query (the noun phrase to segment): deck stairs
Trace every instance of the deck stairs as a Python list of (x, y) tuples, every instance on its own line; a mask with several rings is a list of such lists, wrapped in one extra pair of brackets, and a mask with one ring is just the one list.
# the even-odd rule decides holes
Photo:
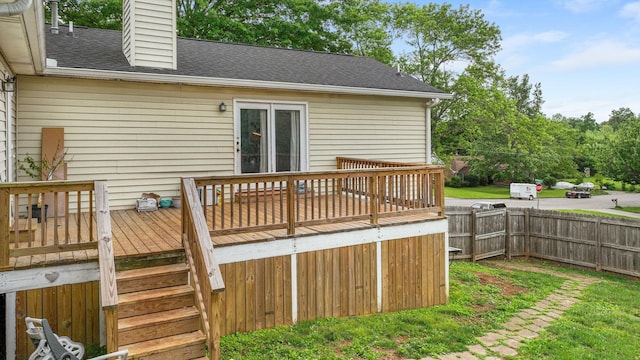
[(117, 283), (119, 296), (118, 319), (118, 339), (120, 349), (128, 349), (130, 359), (156, 360), (161, 359), (206, 359), (206, 335), (200, 330), (201, 316), (195, 304), (196, 298), (194, 289), (189, 282), (189, 269), (183, 260), (174, 263), (162, 264), (139, 264), (134, 268), (117, 271)]

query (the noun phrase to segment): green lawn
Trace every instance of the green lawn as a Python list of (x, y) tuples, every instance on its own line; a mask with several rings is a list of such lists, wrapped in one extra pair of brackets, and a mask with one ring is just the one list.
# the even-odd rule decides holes
[[(487, 186), (461, 188), (457, 188), (445, 187), (445, 196), (453, 198), (480, 199), (506, 199), (510, 198), (510, 190), (508, 186), (503, 186), (489, 185)], [(545, 189), (538, 195), (542, 198), (557, 198), (564, 197), (566, 190), (556, 189)]]
[(519, 356), (513, 359), (574, 359), (597, 360), (602, 359), (619, 360), (636, 360), (640, 358), (640, 281), (624, 279), (618, 277), (601, 275), (605, 281), (589, 286), (583, 291), (582, 301), (576, 304), (558, 320), (552, 323), (540, 337), (531, 340), (523, 347), (519, 349)]
[(618, 207), (616, 209), (633, 213), (640, 213), (640, 207)]
[[(600, 216), (618, 218), (625, 218), (629, 219), (633, 218), (633, 217), (621, 215), (602, 212), (590, 210), (574, 209), (560, 209), (555, 211), (578, 214)], [(621, 210), (623, 209), (618, 209)]]
[[(418, 358), (466, 350), (466, 346), (477, 343), (477, 337), (500, 328), (512, 316), (523, 309), (528, 308), (560, 287), (563, 280), (555, 276), (531, 272), (507, 271), (467, 262), (455, 262), (450, 269), (450, 302), (446, 305), (400, 312), (339, 319), (335, 318), (301, 322), (292, 326), (283, 326), (278, 328), (224, 336), (221, 340), (222, 359), (375, 359)], [(582, 302), (573, 307), (565, 316), (552, 324), (540, 339), (533, 339), (521, 348), (524, 355), (515, 358), (534, 359), (622, 359), (636, 360), (640, 347), (640, 281), (591, 273), (604, 279), (602, 283), (591, 285), (587, 290)]]

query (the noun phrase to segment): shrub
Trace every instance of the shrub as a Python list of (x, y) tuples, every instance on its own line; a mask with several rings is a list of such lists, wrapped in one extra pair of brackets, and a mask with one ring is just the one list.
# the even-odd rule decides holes
[(454, 175), (447, 181), (448, 185), (447, 186), (455, 188), (461, 187), (461, 183), (462, 181), (460, 177), (456, 175)]
[(601, 184), (601, 188), (606, 188), (608, 190), (615, 190), (615, 183), (610, 181), (605, 181)]
[(465, 181), (467, 182), (469, 187), (476, 187), (480, 185), (481, 177), (477, 175), (473, 174), (469, 174), (465, 175)]
[(576, 177), (575, 184), (578, 185), (584, 182), (584, 178), (580, 175), (579, 175)]
[(543, 179), (543, 184), (548, 187), (546, 188), (551, 188), (556, 185), (557, 181), (556, 177), (548, 176)]
[(602, 189), (604, 185), (605, 179), (603, 175), (598, 173), (594, 177), (594, 183), (599, 186), (600, 189)]

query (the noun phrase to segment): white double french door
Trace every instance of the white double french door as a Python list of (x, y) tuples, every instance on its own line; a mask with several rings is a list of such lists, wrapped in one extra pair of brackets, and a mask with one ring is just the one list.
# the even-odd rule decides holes
[(240, 174), (255, 173), (265, 173), (307, 170), (307, 133), (306, 104), (297, 104), (262, 102), (243, 102), (237, 101), (235, 108), (235, 119), (236, 173)]

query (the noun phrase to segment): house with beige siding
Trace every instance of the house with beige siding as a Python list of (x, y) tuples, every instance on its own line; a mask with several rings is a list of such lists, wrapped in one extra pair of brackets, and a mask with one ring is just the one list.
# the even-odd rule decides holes
[[(152, 358), (149, 342), (172, 344), (138, 335), (132, 323), (146, 322), (141, 333), (161, 333), (149, 318), (164, 318), (185, 334), (164, 334), (179, 343), (165, 352), (199, 358), (204, 345), (219, 351), (218, 336), (327, 316), (348, 316), (434, 305), (447, 301), (447, 223), (444, 214), (443, 167), (431, 165), (430, 110), (435, 104), (451, 95), (367, 57), (177, 38), (175, 0), (123, 0), (123, 32), (45, 23), (42, 2), (0, 0), (0, 77), (5, 88), (0, 93), (0, 208), (0, 271), (0, 289), (5, 307), (7, 356), (24, 359), (35, 349), (24, 333), (24, 317), (53, 317), (54, 330), (84, 343), (106, 343), (110, 351), (127, 348), (134, 357)], [(169, 309), (150, 315), (126, 298), (130, 292), (145, 291), (149, 276), (161, 278), (169, 265), (185, 275), (194, 314), (182, 316)], [(18, 167), (27, 154), (39, 160), (55, 137), (56, 150), (67, 151), (65, 167), (49, 182), (34, 182)], [(134, 211), (143, 193), (153, 193), (183, 205), (149, 212)], [(43, 193), (50, 193), (45, 218), (32, 220), (32, 207)], [(107, 286), (110, 260), (118, 276), (117, 289)], [(43, 278), (42, 266), (54, 273), (83, 274)], [(186, 334), (195, 336), (194, 344), (185, 351)], [(141, 269), (139, 263), (156, 270)]]

